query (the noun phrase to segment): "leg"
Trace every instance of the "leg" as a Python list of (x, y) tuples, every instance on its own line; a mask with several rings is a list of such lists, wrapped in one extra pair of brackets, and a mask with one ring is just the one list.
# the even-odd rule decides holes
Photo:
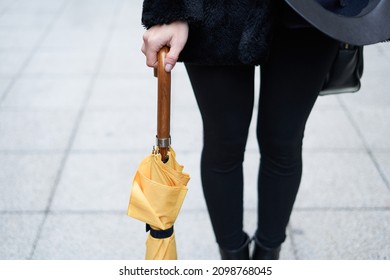
[(302, 170), (302, 141), (307, 120), (321, 88), (326, 74), (330, 68), (332, 60), (336, 54), (338, 43), (314, 29), (284, 29), (280, 28), (275, 38), (269, 61), (261, 68), (261, 89), (257, 133), (261, 154), (261, 160), (259, 173), (258, 186), (259, 203), (258, 208), (258, 227), (255, 237), (258, 242), (269, 248), (274, 248), (280, 245), (285, 239), (285, 232), (300, 183)]
[(222, 249), (233, 250), (238, 248), (244, 243), (247, 236), (243, 231), (243, 174), (242, 165), (250, 121), (252, 116), (254, 93), (254, 66), (210, 66), (186, 65), (187, 69), (203, 120), (204, 136), (204, 144), (201, 161), (201, 175), (204, 194), (217, 242)]

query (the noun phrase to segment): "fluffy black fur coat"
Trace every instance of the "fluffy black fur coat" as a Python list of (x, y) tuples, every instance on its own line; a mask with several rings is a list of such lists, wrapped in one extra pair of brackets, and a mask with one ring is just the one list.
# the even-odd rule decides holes
[(274, 0), (145, 0), (143, 6), (142, 21), (143, 25), (147, 28), (157, 24), (164, 24), (179, 20), (187, 21), (190, 27), (189, 38), (185, 47), (180, 56), (179, 60), (191, 63), (212, 65), (215, 64), (230, 65), (241, 64), (251, 64), (255, 65), (262, 64), (265, 60), (267, 56), (271, 37), (271, 29), (273, 25), (273, 7), (272, 3), (279, 2)]
[[(282, 0), (144, 0), (142, 19), (144, 26), (148, 28), (154, 25), (169, 23), (177, 20), (188, 21), (190, 28), (189, 39), (179, 59), (186, 62), (201, 64), (213, 64), (224, 65), (245, 64), (260, 65), (266, 60), (274, 28), (279, 24), (286, 25), (290, 28), (313, 27), (299, 16)], [(351, 0), (316, 0), (326, 9), (343, 14), (343, 8), (347, 11), (352, 10), (346, 8)], [(359, 1), (358, 9), (364, 7), (368, 0), (352, 0)], [(361, 11), (351, 11), (356, 13)]]

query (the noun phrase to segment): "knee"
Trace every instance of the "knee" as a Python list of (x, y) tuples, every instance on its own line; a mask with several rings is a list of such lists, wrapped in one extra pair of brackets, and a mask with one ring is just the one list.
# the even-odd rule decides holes
[(241, 139), (238, 137), (230, 137), (219, 141), (212, 141), (212, 144), (206, 141), (203, 148), (202, 156), (202, 160), (203, 164), (219, 172), (229, 172), (234, 169), (242, 165), (244, 158), (245, 151), (246, 139)]
[(301, 157), (303, 137), (304, 133), (303, 129), (299, 129), (296, 127), (290, 126), (286, 123), (282, 125), (271, 125), (259, 127), (257, 131), (257, 138), (261, 155), (275, 160), (282, 161), (288, 161), (298, 159)]
[(260, 145), (261, 160), (263, 167), (267, 166), (271, 169), (276, 171), (277, 170), (281, 172), (288, 172), (302, 165), (302, 141), (296, 141), (280, 139), (275, 138), (267, 141), (263, 141), (259, 143)]

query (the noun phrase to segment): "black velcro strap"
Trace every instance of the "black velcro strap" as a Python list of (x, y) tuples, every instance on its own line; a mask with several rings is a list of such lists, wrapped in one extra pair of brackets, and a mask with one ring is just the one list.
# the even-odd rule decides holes
[(155, 230), (151, 228), (149, 224), (146, 224), (146, 232), (150, 231), (150, 235), (154, 238), (158, 239), (162, 239), (170, 237), (173, 233), (174, 231), (174, 227), (172, 226), (171, 228), (164, 230)]

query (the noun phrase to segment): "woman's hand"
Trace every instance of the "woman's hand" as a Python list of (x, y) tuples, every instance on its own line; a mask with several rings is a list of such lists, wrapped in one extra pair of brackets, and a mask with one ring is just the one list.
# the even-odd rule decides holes
[(152, 27), (145, 32), (143, 36), (143, 40), (142, 51), (146, 57), (146, 64), (150, 67), (157, 67), (157, 54), (160, 49), (165, 46), (171, 47), (165, 59), (165, 71), (170, 72), (175, 65), (178, 59), (180, 53), (184, 47), (187, 41), (188, 37), (189, 28), (187, 22), (177, 21), (169, 24), (157, 25)]

